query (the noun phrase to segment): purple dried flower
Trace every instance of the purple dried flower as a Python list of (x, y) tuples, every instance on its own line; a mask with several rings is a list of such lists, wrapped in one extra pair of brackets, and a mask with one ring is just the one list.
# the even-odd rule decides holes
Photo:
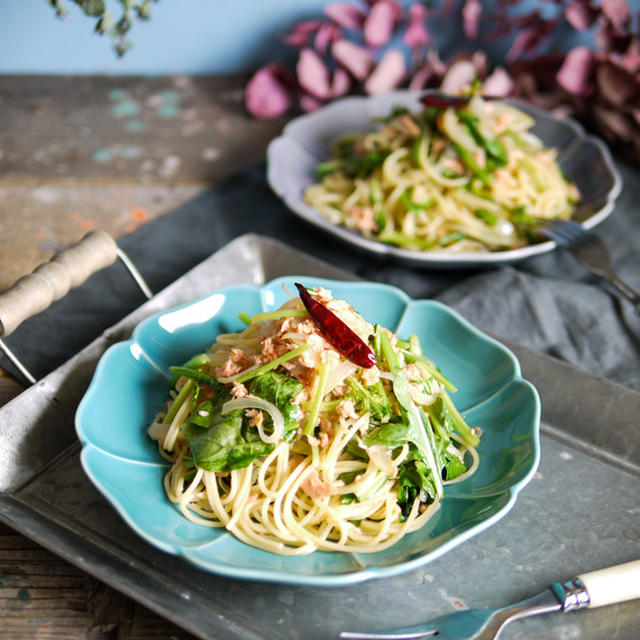
[(591, 51), (585, 46), (578, 46), (571, 50), (567, 55), (562, 66), (556, 75), (556, 79), (559, 85), (566, 91), (571, 94), (579, 96), (585, 96), (592, 92), (592, 83), (591, 79), (594, 63)]
[(539, 15), (533, 19), (528, 21), (528, 23), (519, 30), (506, 56), (507, 61), (512, 62), (518, 58), (523, 53), (531, 52), (538, 48), (548, 34), (552, 31), (555, 26), (555, 21), (541, 19)]
[(626, 0), (601, 0), (602, 10), (615, 29), (622, 30), (629, 25), (631, 18), (630, 10)]
[(514, 81), (504, 68), (498, 66), (483, 82), (483, 91), (487, 96), (500, 97), (505, 97), (511, 94), (514, 88)]
[(637, 102), (638, 91), (640, 88), (640, 84), (633, 73), (615, 63), (610, 57), (609, 59), (598, 65), (596, 73), (596, 84), (601, 96), (608, 102), (613, 105), (621, 107), (632, 104), (633, 99)]
[(336, 98), (345, 95), (351, 87), (351, 78), (346, 70), (341, 67), (337, 67), (334, 72), (331, 87), (331, 97)]
[(432, 79), (439, 77), (434, 69), (429, 63), (416, 71), (410, 81), (409, 86), (409, 90), (419, 90), (428, 87)]
[[(610, 140), (613, 137), (617, 136), (623, 139), (630, 140), (634, 137), (634, 132), (632, 124), (622, 113), (613, 109), (597, 105), (593, 109), (595, 119), (602, 125), (603, 131)], [(640, 138), (636, 132), (636, 138)]]
[(306, 112), (311, 112), (316, 110), (323, 106), (323, 102), (314, 96), (307, 93), (303, 93), (300, 97), (299, 103), (302, 110)]
[(427, 8), (422, 4), (418, 2), (413, 2), (408, 9), (409, 20), (409, 24), (403, 38), (404, 43), (409, 47), (416, 48), (429, 44), (431, 39), (426, 23), (428, 12)]
[(342, 39), (335, 42), (332, 47), (332, 53), (336, 61), (352, 74), (356, 79), (361, 81), (365, 79), (375, 64), (375, 60), (372, 53), (368, 49), (359, 46), (347, 40)]
[(315, 49), (322, 55), (325, 55), (329, 49), (331, 44), (337, 40), (342, 36), (342, 31), (340, 27), (329, 22), (323, 24), (318, 30), (315, 37), (314, 44)]
[(397, 5), (389, 0), (379, 0), (373, 4), (369, 13), (364, 23), (364, 39), (366, 44), (373, 48), (380, 48), (387, 44), (391, 38), (398, 14)]
[(301, 86), (306, 92), (319, 99), (323, 100), (329, 98), (331, 93), (330, 87), (329, 72), (321, 57), (316, 51), (306, 48), (301, 51), (299, 57), (296, 69), (298, 80)]
[(292, 28), (283, 38), (283, 41), (292, 46), (299, 47), (304, 47), (308, 46), (313, 36), (323, 23), (319, 20), (311, 20), (299, 23)]
[(477, 77), (477, 71), (475, 65), (469, 60), (459, 60), (449, 67), (445, 74), (440, 87), (441, 91), (446, 94), (455, 94), (461, 89), (469, 85)]
[(406, 72), (406, 67), (403, 53), (397, 49), (389, 49), (385, 53), (380, 61), (367, 80), (364, 87), (367, 94), (377, 94), (390, 91), (400, 85), (404, 79)]
[(287, 85), (280, 77), (282, 71), (288, 73), (286, 69), (278, 69), (276, 65), (270, 65), (257, 71), (250, 80), (245, 91), (245, 104), (248, 111), (258, 119), (270, 119), (282, 115), (290, 108), (291, 102), (290, 94)]
[(626, 52), (620, 58), (621, 65), (631, 73), (636, 73), (640, 72), (640, 37), (634, 37)]
[(477, 0), (466, 0), (462, 9), (463, 25), (465, 35), (472, 40), (476, 38), (478, 34), (479, 23), (482, 13), (482, 4)]
[(565, 17), (571, 26), (577, 30), (582, 32), (588, 30), (594, 23), (599, 14), (599, 10), (594, 7), (590, 2), (583, 0), (573, 0), (566, 8), (564, 12)]
[(632, 41), (632, 36), (629, 32), (617, 30), (611, 23), (605, 20), (601, 22), (600, 26), (595, 35), (595, 41), (598, 47), (604, 51), (610, 52), (623, 53), (628, 49)]
[(324, 13), (336, 23), (346, 29), (361, 29), (364, 23), (366, 16), (365, 12), (358, 7), (352, 4), (344, 2), (338, 2), (327, 5), (324, 9)]
[[(428, 87), (440, 87), (441, 91), (454, 92), (477, 78), (483, 80), (485, 93), (495, 96), (518, 95), (541, 107), (564, 113), (571, 112), (597, 128), (610, 140), (635, 150), (636, 159), (640, 158), (640, 37), (638, 20), (634, 21), (627, 0), (550, 0), (533, 5), (527, 0), (497, 0), (493, 3), (484, 3), (479, 0), (433, 0), (429, 3), (411, 0), (405, 14), (399, 0), (360, 0), (361, 4), (349, 2), (332, 2), (325, 7), (323, 19), (304, 21), (294, 26), (284, 37), (284, 41), (300, 50), (297, 66), (297, 79), (279, 65), (268, 65), (253, 76), (247, 87), (246, 98), (247, 109), (258, 118), (278, 116), (290, 108), (294, 95), (298, 98), (300, 108), (306, 111), (319, 108), (327, 101), (351, 92), (379, 93), (403, 85), (418, 90)], [(491, 71), (485, 51), (479, 50), (442, 61), (429, 33), (429, 19), (455, 16), (461, 17), (466, 40), (476, 40), (481, 23), (485, 28), (488, 39), (512, 38), (504, 67), (498, 67)], [(559, 25), (593, 35), (593, 44), (562, 51), (563, 41), (552, 36), (560, 34)], [(388, 44), (398, 35), (410, 52), (411, 65), (407, 68), (405, 52)]]

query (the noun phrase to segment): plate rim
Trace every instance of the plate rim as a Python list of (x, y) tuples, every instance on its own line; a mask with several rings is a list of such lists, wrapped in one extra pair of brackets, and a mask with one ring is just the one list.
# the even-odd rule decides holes
[[(276, 161), (278, 147), (286, 142), (298, 143), (291, 134), (291, 130), (332, 111), (339, 111), (347, 104), (362, 104), (367, 112), (367, 107), (381, 101), (397, 100), (406, 102), (428, 92), (423, 91), (397, 90), (392, 92), (368, 96), (349, 96), (335, 100), (315, 111), (299, 115), (285, 125), (280, 135), (273, 139), (267, 146), (267, 180), (272, 190), (295, 215), (349, 244), (373, 254), (395, 258), (402, 262), (424, 267), (454, 268), (461, 267), (488, 267), (514, 263), (550, 252), (556, 248), (556, 243), (551, 240), (507, 251), (450, 253), (431, 251), (412, 251), (369, 239), (353, 230), (331, 223), (312, 207), (306, 204), (299, 195), (288, 192), (277, 178)], [(601, 223), (611, 214), (622, 188), (622, 179), (606, 144), (597, 136), (586, 133), (584, 127), (574, 119), (565, 115), (557, 115), (516, 98), (504, 98), (505, 102), (513, 104), (529, 112), (536, 118), (542, 118), (556, 121), (570, 128), (577, 135), (570, 147), (591, 144), (596, 146), (613, 183), (607, 194), (605, 205), (581, 224), (589, 230)], [(310, 153), (297, 145), (305, 154)]]
[[(260, 284), (238, 283), (219, 288), (195, 299), (155, 312), (137, 324), (129, 339), (120, 341), (110, 346), (102, 355), (95, 369), (91, 381), (76, 410), (74, 425), (82, 446), (80, 458), (82, 468), (94, 485), (133, 531), (148, 543), (163, 551), (180, 557), (202, 570), (232, 578), (269, 582), (324, 587), (346, 586), (368, 580), (389, 577), (405, 573), (436, 559), (485, 530), (508, 514), (515, 503), (520, 492), (532, 479), (539, 465), (541, 451), (540, 434), (541, 403), (538, 391), (532, 383), (522, 377), (519, 360), (509, 348), (474, 325), (458, 312), (442, 302), (429, 299), (413, 299), (396, 286), (372, 281), (345, 281), (321, 277), (293, 276), (279, 277)], [(257, 293), (264, 307), (264, 289), (295, 278), (304, 278), (315, 283), (353, 288), (365, 286), (374, 289), (383, 289), (400, 298), (405, 306), (398, 323), (407, 315), (412, 304), (419, 303), (435, 308), (454, 319), (476, 338), (490, 344), (507, 356), (513, 368), (513, 376), (501, 386), (498, 392), (515, 383), (522, 385), (533, 398), (533, 411), (532, 428), (527, 433), (531, 447), (532, 459), (530, 467), (522, 477), (502, 492), (509, 499), (495, 513), (428, 552), (403, 561), (334, 574), (310, 574), (253, 567), (249, 568), (211, 562), (203, 563), (189, 555), (190, 548), (171, 545), (160, 540), (145, 531), (96, 476), (88, 459), (94, 450), (100, 455), (141, 466), (169, 468), (160, 458), (155, 462), (133, 460), (107, 451), (96, 445), (83, 434), (82, 421), (104, 370), (113, 358), (117, 347), (136, 344), (138, 332), (144, 330), (144, 325), (155, 321), (165, 313), (188, 307), (215, 294), (247, 287)], [(245, 545), (230, 534), (234, 543)], [(194, 548), (199, 548), (210, 543), (201, 543)], [(145, 353), (146, 359), (152, 357)]]

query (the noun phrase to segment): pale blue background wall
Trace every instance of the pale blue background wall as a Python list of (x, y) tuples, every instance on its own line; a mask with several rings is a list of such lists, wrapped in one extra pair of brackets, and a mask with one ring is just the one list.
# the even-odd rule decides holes
[[(151, 19), (147, 22), (136, 21), (129, 35), (135, 46), (120, 61), (115, 57), (109, 38), (92, 33), (95, 20), (83, 15), (74, 3), (68, 2), (69, 18), (64, 21), (59, 20), (46, 0), (0, 0), (0, 73), (118, 73), (134, 74), (187, 73), (191, 74), (247, 71), (282, 53), (283, 47), (278, 45), (277, 37), (297, 20), (320, 13), (327, 0), (161, 0), (153, 5)], [(107, 0), (114, 16), (120, 16), (120, 4)]]

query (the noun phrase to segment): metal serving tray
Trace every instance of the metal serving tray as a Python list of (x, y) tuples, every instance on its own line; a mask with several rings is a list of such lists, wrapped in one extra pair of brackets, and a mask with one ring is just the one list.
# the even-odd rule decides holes
[[(464, 607), (498, 606), (534, 594), (553, 581), (640, 557), (640, 449), (637, 429), (640, 412), (640, 393), (616, 385), (520, 346), (508, 344), (520, 359), (524, 376), (537, 386), (543, 401), (542, 448), (541, 464), (535, 478), (521, 493), (512, 511), (494, 526), (428, 565), (400, 576), (336, 588), (315, 588), (234, 580), (201, 571), (182, 560), (151, 547), (130, 530), (86, 478), (79, 464), (79, 447), (73, 427), (75, 409), (88, 384), (99, 357), (110, 344), (128, 337), (134, 326), (149, 314), (198, 297), (218, 287), (245, 282), (259, 285), (274, 278), (292, 273), (351, 280), (355, 277), (265, 237), (246, 235), (230, 243), (137, 309), (71, 359), (0, 410), (0, 519), (84, 570), (204, 639), (330, 639), (343, 629), (371, 629), (416, 623)], [(640, 628), (640, 602), (634, 601), (601, 609), (537, 617), (510, 625), (504, 638), (636, 639)]]

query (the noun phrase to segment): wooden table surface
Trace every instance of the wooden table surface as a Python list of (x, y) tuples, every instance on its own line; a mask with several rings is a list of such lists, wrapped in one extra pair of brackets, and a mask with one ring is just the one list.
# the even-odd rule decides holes
[[(93, 228), (103, 229), (118, 238), (190, 199), (206, 187), (237, 170), (263, 159), (266, 145), (281, 129), (285, 121), (256, 122), (247, 116), (243, 107), (244, 77), (164, 77), (144, 78), (112, 77), (0, 76), (0, 292)], [(194, 637), (0, 523), (0, 640), (54, 639), (183, 640)], [(0, 369), (0, 406), (22, 391), (23, 386)]]

